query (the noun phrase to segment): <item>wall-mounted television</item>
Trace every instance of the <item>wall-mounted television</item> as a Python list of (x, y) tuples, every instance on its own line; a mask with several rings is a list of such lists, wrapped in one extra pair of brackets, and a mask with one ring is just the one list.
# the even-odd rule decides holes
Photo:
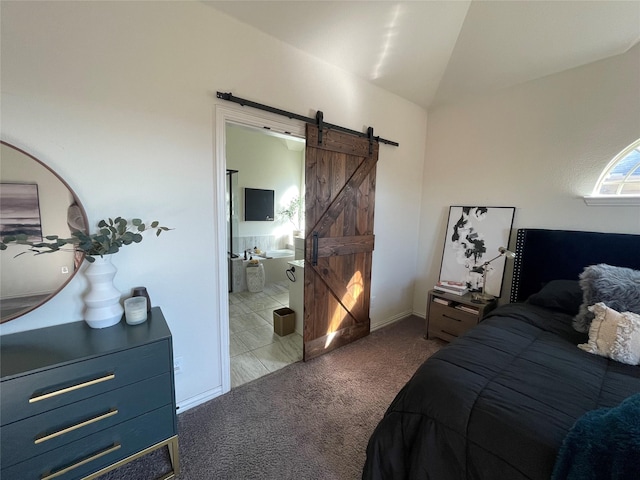
[(249, 188), (245, 188), (245, 200), (244, 204), (245, 208), (245, 221), (274, 221), (274, 214), (275, 194), (274, 190), (269, 190)]

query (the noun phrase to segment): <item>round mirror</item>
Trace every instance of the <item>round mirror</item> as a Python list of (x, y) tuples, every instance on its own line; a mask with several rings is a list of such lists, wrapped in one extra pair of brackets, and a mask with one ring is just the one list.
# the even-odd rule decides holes
[[(43, 240), (45, 235), (57, 235), (64, 238), (69, 237), (73, 231), (82, 230), (86, 232), (87, 218), (81, 203), (66, 182), (38, 159), (18, 148), (5, 142), (0, 142), (0, 237), (24, 232), (33, 241)], [(33, 310), (55, 296), (72, 278), (77, 272), (84, 256), (70, 250), (36, 255), (24, 245), (10, 244), (7, 249), (0, 252), (0, 323), (13, 319)]]

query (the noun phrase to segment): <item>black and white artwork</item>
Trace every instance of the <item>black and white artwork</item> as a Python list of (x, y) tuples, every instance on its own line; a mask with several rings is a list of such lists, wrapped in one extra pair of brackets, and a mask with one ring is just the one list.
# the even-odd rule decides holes
[(4, 237), (9, 235), (26, 234), (30, 241), (42, 241), (42, 232), (38, 192), (38, 187), (36, 184), (2, 183), (0, 186), (0, 236)]
[[(482, 287), (483, 264), (499, 255), (499, 247), (508, 247), (515, 209), (514, 207), (452, 206), (449, 211), (449, 215), (439, 281), (456, 282), (464, 283), (470, 291), (480, 291)], [(505, 265), (505, 257), (501, 256), (487, 266), (485, 293), (500, 297)]]

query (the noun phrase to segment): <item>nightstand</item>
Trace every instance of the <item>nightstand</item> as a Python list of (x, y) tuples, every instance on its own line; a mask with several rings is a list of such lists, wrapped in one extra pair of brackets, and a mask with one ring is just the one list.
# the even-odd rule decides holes
[(497, 307), (497, 299), (484, 303), (476, 303), (472, 302), (470, 293), (462, 296), (440, 292), (436, 290), (428, 291), (426, 320), (427, 338), (437, 337), (449, 342), (455, 339), (479, 323), (487, 313)]

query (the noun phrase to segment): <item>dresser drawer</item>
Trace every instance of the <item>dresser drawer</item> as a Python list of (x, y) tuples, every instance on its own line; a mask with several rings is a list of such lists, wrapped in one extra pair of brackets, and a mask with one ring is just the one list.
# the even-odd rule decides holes
[(172, 371), (170, 363), (171, 354), (169, 341), (160, 341), (135, 348), (74, 363), (3, 381), (1, 385), (0, 406), (2, 413), (1, 421), (3, 425), (17, 421), (37, 414), (82, 400), (140, 381), (140, 380)]
[[(45, 453), (7, 468), (2, 469), (0, 477), (4, 480), (43, 480), (49, 478), (60, 480), (77, 479), (87, 475), (173, 436), (173, 407), (166, 406), (141, 416)], [(55, 475), (66, 468), (66, 473)]]
[(161, 375), (94, 397), (62, 407), (3, 426), (0, 430), (0, 445), (3, 467), (9, 466), (123, 422), (142, 414), (172, 403), (170, 374), (166, 373)]
[(430, 306), (429, 319), (429, 331), (438, 336), (438, 332), (446, 334), (450, 337), (457, 337), (478, 324), (478, 315), (471, 314), (460, 310), (433, 302)]

